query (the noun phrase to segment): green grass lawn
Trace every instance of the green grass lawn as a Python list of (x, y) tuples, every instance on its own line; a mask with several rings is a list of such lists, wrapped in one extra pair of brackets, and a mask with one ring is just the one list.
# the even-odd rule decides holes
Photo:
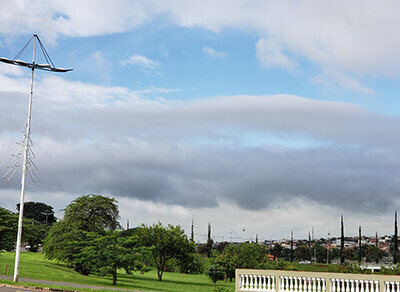
[[(162, 282), (158, 281), (156, 271), (152, 271), (144, 274), (135, 273), (129, 276), (122, 271), (118, 275), (117, 288), (157, 291), (213, 291), (213, 284), (208, 276), (201, 274), (197, 275), (193, 275), (177, 273), (164, 273)], [(21, 253), (20, 272), (18, 277), (23, 278), (39, 279), (53, 281), (65, 282), (82, 283), (82, 275), (61, 264), (45, 259), (43, 254), (39, 253), (27, 253)], [(15, 253), (9, 252), (5, 252), (0, 254), (0, 275), (4, 275), (6, 271), (7, 264), (7, 275), (13, 276), (14, 260)], [(116, 287), (111, 285), (112, 281), (110, 276), (102, 277), (94, 275), (84, 276), (84, 283), (90, 285)], [(234, 283), (226, 282), (219, 282), (217, 285), (225, 291), (234, 291)], [(34, 286), (42, 286), (37, 284), (31, 284)], [(4, 283), (10, 281), (0, 281)]]
[(329, 268), (337, 265), (333, 264), (323, 264), (319, 263), (305, 264), (300, 264), (297, 262), (290, 263), (288, 260), (286, 263), (291, 265), (295, 267), (298, 271), (302, 271), (319, 272), (329, 272)]

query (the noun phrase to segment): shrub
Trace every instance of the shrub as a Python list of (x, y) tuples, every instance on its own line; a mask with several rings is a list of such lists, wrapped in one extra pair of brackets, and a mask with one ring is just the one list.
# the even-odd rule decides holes
[(205, 264), (205, 260), (203, 256), (199, 254), (195, 253), (191, 253), (179, 261), (179, 271), (182, 273), (195, 274), (199, 274), (204, 272)]
[(216, 264), (215, 264), (211, 266), (210, 267), (208, 271), (208, 276), (210, 277), (214, 284), (215, 285), (217, 281), (224, 280), (225, 278), (225, 272), (224, 268)]

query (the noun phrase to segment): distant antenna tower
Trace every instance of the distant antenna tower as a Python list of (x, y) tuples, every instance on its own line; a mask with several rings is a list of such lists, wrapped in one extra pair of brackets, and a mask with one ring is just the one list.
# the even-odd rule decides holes
[[(38, 36), (35, 33), (31, 38), (14, 58), (15, 59), (8, 59), (1, 56), (0, 61), (8, 64), (30, 68), (31, 70), (31, 76), (30, 93), (26, 125), (24, 127), (21, 141), (16, 143), (21, 147), (14, 156), (14, 158), (7, 166), (9, 171), (2, 177), (10, 181), (19, 168), (19, 160), (23, 155), (21, 182), (21, 188), (20, 205), (18, 227), (16, 251), (15, 261), (14, 276), (13, 278), (14, 282), (18, 282), (19, 263), (22, 231), (22, 227), (26, 178), (27, 173), (33, 182), (38, 181), (38, 178), (35, 172), (37, 168), (32, 160), (35, 156), (31, 148), (33, 144), (30, 137), (31, 127), (31, 115), (34, 79), (34, 70), (36, 69), (55, 72), (64, 72), (71, 71), (71, 69), (56, 68), (45, 48)], [(23, 52), (33, 39), (33, 53), (32, 64), (19, 59)], [(45, 64), (39, 64), (35, 63), (36, 47), (37, 42), (38, 43), (45, 59), (47, 63)]]

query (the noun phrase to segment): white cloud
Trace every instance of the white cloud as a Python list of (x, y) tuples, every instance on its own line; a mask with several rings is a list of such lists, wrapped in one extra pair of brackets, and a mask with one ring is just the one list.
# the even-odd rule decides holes
[(160, 66), (161, 64), (157, 61), (155, 61), (146, 57), (142, 55), (135, 54), (127, 59), (127, 60), (122, 61), (122, 64), (125, 65), (129, 64), (134, 65), (135, 65), (148, 69), (153, 70), (157, 70)]
[(204, 46), (202, 50), (210, 56), (214, 58), (226, 58), (228, 53), (220, 51), (216, 51), (216, 50), (207, 46)]
[(328, 86), (333, 84), (338, 86), (340, 87), (347, 88), (354, 91), (364, 95), (375, 95), (375, 91), (371, 88), (362, 84), (357, 80), (356, 79), (337, 72), (329, 72), (329, 71), (316, 76), (311, 80)]
[[(324, 71), (339, 72), (347, 76), (351, 74), (373, 74), (398, 75), (400, 71), (400, 39), (395, 37), (400, 29), (400, 24), (397, 20), (400, 9), (400, 2), (393, 0), (384, 3), (370, 0), (366, 1), (321, 1), (317, 0), (305, 1), (244, 1), (205, 0), (197, 1), (174, 0), (166, 1), (161, 0), (143, 1), (117, 0), (110, 6), (108, 1), (38, 1), (18, 0), (12, 6), (5, 2), (0, 2), (0, 32), (6, 37), (36, 31), (53, 41), (62, 35), (76, 37), (83, 37), (95, 35), (103, 35), (130, 31), (161, 15), (166, 15), (179, 26), (191, 27), (200, 26), (210, 30), (219, 31), (231, 28), (255, 32), (263, 37), (258, 45), (267, 49), (268, 56), (277, 57), (278, 61), (275, 65), (290, 67), (286, 52), (293, 56), (302, 57), (318, 65)], [(285, 49), (283, 55), (281, 47)]]
[(257, 57), (263, 66), (267, 68), (280, 67), (285, 69), (292, 72), (297, 65), (295, 61), (291, 60), (284, 52), (281, 46), (277, 41), (261, 38), (256, 45), (256, 53)]

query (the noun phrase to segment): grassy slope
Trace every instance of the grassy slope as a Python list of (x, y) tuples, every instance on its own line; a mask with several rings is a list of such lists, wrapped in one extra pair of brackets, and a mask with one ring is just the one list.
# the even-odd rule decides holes
[[(164, 273), (163, 281), (159, 282), (155, 271), (141, 275), (136, 273), (133, 275), (127, 275), (123, 272), (119, 273), (118, 278), (117, 287), (121, 288), (158, 291), (213, 291), (213, 285), (210, 279), (205, 275), (191, 275), (176, 273)], [(64, 265), (45, 259), (43, 255), (38, 253), (21, 253), (20, 274), (20, 278), (25, 278), (40, 279), (52, 281), (82, 283), (82, 276)], [(12, 276), (13, 272), (14, 253), (8, 252), (0, 253), (0, 274), (5, 275), (5, 267), (7, 263), (7, 275)], [(84, 280), (85, 284), (101, 286), (111, 286), (111, 277), (87, 276)], [(219, 282), (219, 286), (226, 288), (226, 291), (234, 291), (234, 283)]]

